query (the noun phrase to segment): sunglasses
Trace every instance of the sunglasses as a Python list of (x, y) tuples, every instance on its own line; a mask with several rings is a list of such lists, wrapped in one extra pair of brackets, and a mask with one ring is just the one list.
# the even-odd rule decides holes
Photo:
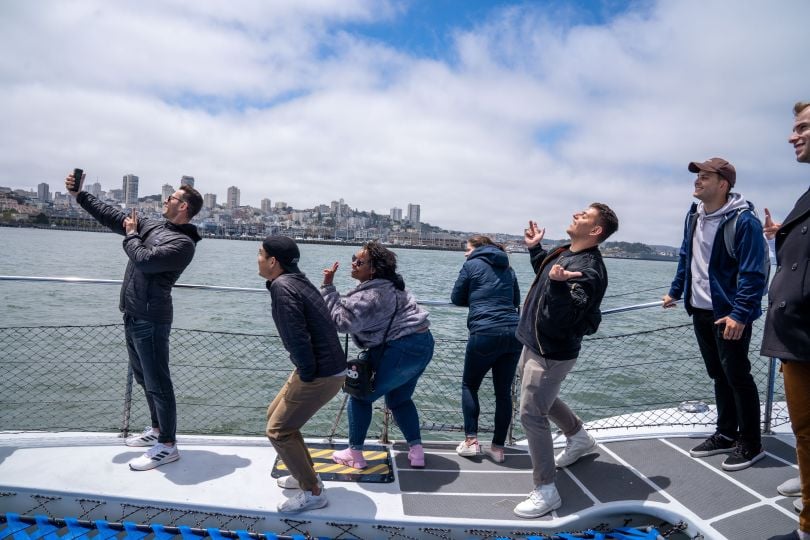
[(179, 198), (175, 196), (172, 194), (167, 197), (167, 201), (169, 201), (174, 200), (179, 202), (180, 203), (186, 202), (181, 198)]
[(352, 255), (351, 260), (353, 265), (360, 267), (366, 264), (367, 264), (368, 261), (366, 261), (359, 259), (356, 255)]

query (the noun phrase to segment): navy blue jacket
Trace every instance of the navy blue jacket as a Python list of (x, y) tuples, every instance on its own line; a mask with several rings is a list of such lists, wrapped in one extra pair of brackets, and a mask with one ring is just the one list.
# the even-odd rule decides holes
[(763, 335), (761, 354), (765, 356), (777, 357), (784, 361), (799, 361), (810, 362), (810, 189), (799, 198), (793, 209), (784, 220), (776, 235), (777, 268), (768, 293), (768, 310)]
[[(708, 270), (713, 313), (717, 320), (728, 315), (739, 323), (750, 324), (761, 315), (761, 300), (765, 289), (767, 276), (764, 271), (766, 252), (762, 224), (753, 212), (743, 211), (738, 218), (735, 237), (735, 249), (738, 260), (733, 259), (726, 249), (724, 237), (725, 223), (738, 212), (733, 210), (725, 215), (718, 227), (711, 253)], [(691, 267), (693, 235), (692, 224), (697, 222), (693, 218), (698, 206), (693, 204), (685, 219), (683, 243), (680, 250), (678, 267), (669, 292), (670, 297), (677, 300), (685, 294), (684, 306), (689, 314), (694, 313), (690, 303), (691, 291)], [(749, 202), (749, 206), (753, 211), (753, 205)]]
[(472, 251), (460, 271), (451, 295), (452, 303), (459, 306), (469, 306), (467, 325), (471, 333), (485, 331), (490, 329), (516, 327), (519, 319), (517, 308), (520, 302), (520, 292), (516, 276), (509, 264), (508, 254), (494, 246), (487, 245), (476, 248)]
[(128, 215), (116, 207), (106, 204), (87, 192), (82, 191), (76, 196), (77, 203), (100, 223), (114, 232), (125, 236), (123, 247), (129, 259), (123, 280), (118, 309), (132, 317), (159, 323), (171, 323), (173, 319), (172, 287), (193, 258), (196, 244), (201, 238), (195, 226), (190, 224), (177, 225), (165, 220), (139, 219), (136, 234), (127, 237), (123, 222)]
[(327, 306), (318, 289), (302, 273), (285, 273), (272, 281), (267, 281), (266, 286), (270, 293), (272, 305), (271, 312), (282, 342), (298, 372), (300, 379), (304, 382), (312, 382), (317, 378), (336, 375), (346, 369), (346, 357), (338, 338), (336, 329)]
[[(595, 333), (601, 322), (600, 306), (608, 284), (608, 276), (598, 245), (575, 253), (569, 250), (570, 245), (561, 246), (549, 253), (539, 245), (529, 249), (531, 263), (536, 275), (525, 299), (516, 336), (521, 343), (536, 353), (553, 360), (570, 360), (578, 357), (583, 336)], [(549, 279), (549, 271), (555, 263), (572, 272), (581, 272), (582, 276), (564, 281), (557, 281)]]

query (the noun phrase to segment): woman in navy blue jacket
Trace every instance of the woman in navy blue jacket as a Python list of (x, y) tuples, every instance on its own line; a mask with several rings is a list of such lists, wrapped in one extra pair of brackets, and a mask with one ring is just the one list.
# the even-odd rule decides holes
[(491, 446), (485, 451), (488, 456), (498, 463), (504, 462), (504, 445), (512, 415), (511, 389), (522, 346), (514, 336), (519, 319), (518, 310), (520, 294), (516, 276), (509, 264), (508, 256), (500, 245), (494, 243), (486, 236), (475, 235), (469, 239), (465, 253), (467, 260), (461, 268), (451, 296), (451, 301), (457, 306), (469, 306), (467, 325), (470, 333), (466, 351), (462, 385), (462, 407), (466, 439), (457, 446), (457, 454), (470, 458), (482, 453), (477, 436), (480, 409), (478, 391), (486, 374), (491, 370), (496, 400), (494, 433)]

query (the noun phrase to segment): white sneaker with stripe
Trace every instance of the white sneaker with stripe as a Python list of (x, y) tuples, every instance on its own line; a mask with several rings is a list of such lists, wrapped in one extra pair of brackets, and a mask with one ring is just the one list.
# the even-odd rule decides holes
[(171, 447), (165, 445), (161, 443), (158, 443), (141, 456), (130, 461), (129, 466), (131, 470), (142, 471), (149, 470), (165, 464), (173, 462), (178, 460), (180, 456), (176, 445)]

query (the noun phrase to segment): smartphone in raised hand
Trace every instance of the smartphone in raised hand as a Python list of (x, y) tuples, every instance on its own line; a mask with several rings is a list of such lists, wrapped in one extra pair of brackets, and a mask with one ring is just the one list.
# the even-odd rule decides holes
[(69, 190), (77, 194), (81, 190), (83, 182), (83, 170), (79, 168), (75, 168), (73, 172), (74, 183), (73, 185), (75, 189)]

